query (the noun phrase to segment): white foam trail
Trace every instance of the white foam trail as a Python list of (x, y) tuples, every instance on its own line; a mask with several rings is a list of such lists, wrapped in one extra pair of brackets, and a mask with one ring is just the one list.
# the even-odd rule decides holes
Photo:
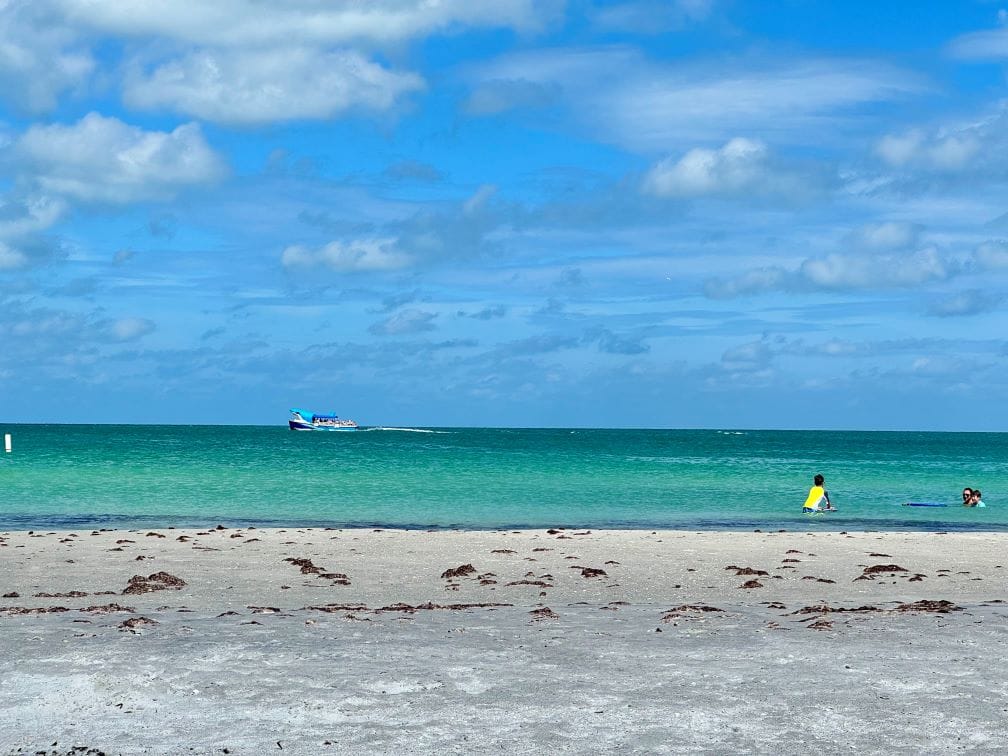
[(378, 427), (366, 428), (370, 431), (389, 431), (408, 432), (434, 434), (446, 434), (450, 432), (446, 431), (439, 431), (427, 429), (395, 427), (387, 427), (382, 426)]

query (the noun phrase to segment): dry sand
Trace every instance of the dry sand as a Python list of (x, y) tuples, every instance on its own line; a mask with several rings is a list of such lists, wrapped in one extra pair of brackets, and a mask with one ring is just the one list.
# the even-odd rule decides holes
[(1002, 753), (1008, 750), (1008, 607), (1005, 586), (1008, 534), (577, 531), (445, 532), (247, 529), (12, 533), (0, 537), (0, 751), (14, 753), (538, 753), (835, 753)]

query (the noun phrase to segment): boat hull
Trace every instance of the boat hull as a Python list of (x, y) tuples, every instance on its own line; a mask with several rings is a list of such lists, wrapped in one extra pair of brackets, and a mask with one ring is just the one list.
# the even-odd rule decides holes
[(310, 423), (306, 423), (293, 420), (289, 420), (289, 429), (297, 431), (313, 431), (336, 432), (350, 432), (357, 431), (359, 427), (353, 426), (335, 426), (315, 425)]

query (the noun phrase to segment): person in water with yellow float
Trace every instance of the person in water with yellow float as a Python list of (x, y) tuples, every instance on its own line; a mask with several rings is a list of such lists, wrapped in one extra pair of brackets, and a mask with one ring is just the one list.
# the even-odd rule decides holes
[(836, 511), (830, 501), (828, 493), (824, 488), (824, 477), (820, 474), (814, 475), (814, 484), (810, 491), (802, 509), (803, 513), (812, 513), (826, 511)]

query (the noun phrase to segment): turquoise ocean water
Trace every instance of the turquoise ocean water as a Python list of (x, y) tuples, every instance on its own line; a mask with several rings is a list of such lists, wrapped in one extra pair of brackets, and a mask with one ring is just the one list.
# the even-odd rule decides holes
[[(525, 527), (743, 529), (897, 529), (930, 530), (1008, 529), (1008, 433), (835, 432), (694, 430), (478, 429), (379, 429), (345, 433), (298, 433), (279, 427), (52, 425), (8, 425), (0, 431), (13, 434), (13, 453), (0, 455), (0, 529), (233, 525), (446, 528), (520, 528)], [(804, 516), (799, 510), (815, 472), (823, 473), (838, 513)], [(958, 505), (963, 485), (982, 488), (987, 509), (965, 509)], [(948, 508), (910, 508), (901, 505), (908, 501), (948, 502)]]

